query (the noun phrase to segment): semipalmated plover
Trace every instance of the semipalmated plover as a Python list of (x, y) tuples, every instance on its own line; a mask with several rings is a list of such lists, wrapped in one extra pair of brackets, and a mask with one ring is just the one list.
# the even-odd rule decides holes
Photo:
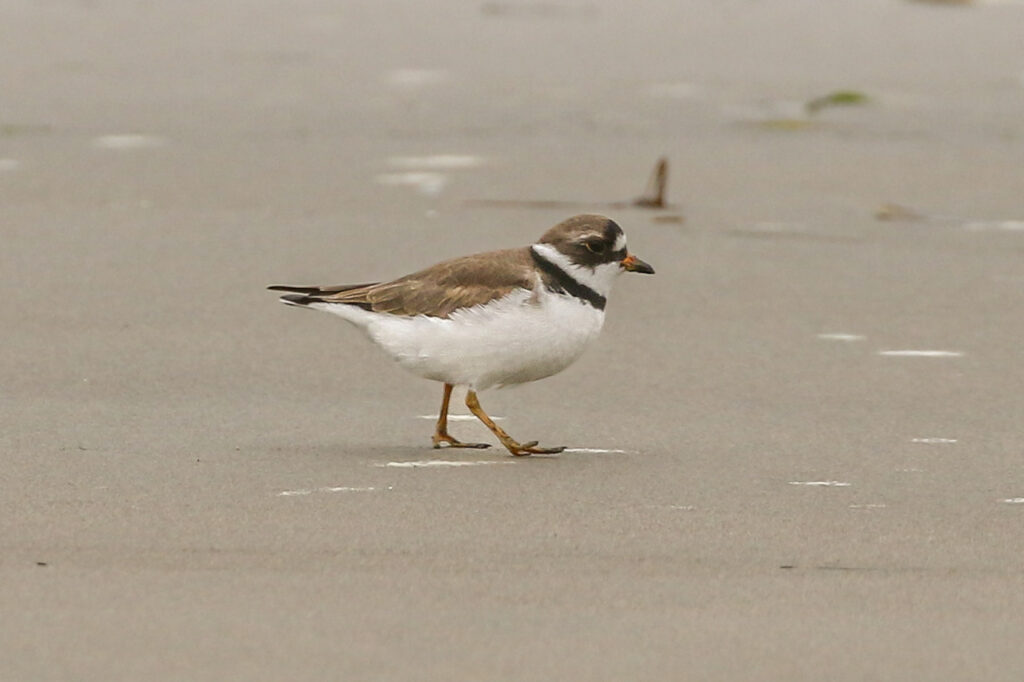
[(355, 324), (402, 367), (419, 376), (444, 383), (443, 398), (433, 439), (434, 447), (486, 448), (489, 444), (460, 442), (447, 432), (447, 414), (453, 386), (467, 387), (466, 405), (513, 455), (560, 453), (565, 447), (542, 448), (534, 441), (519, 443), (507, 434), (481, 409), (476, 392), (492, 387), (519, 384), (551, 376), (571, 365), (598, 335), (604, 322), (606, 301), (616, 277), (623, 271), (653, 274), (653, 268), (627, 251), (625, 233), (612, 219), (597, 215), (578, 215), (554, 226), (531, 246), (483, 253), (450, 260), (389, 282), (334, 286), (270, 286), (272, 290), (293, 292), (280, 298), (285, 304), (331, 312)]

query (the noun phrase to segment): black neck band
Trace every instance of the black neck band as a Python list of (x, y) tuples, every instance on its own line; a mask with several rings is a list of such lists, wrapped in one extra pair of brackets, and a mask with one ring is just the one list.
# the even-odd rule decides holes
[(556, 291), (563, 291), (589, 304), (598, 310), (604, 310), (606, 303), (606, 298), (591, 288), (579, 282), (555, 264), (547, 260), (540, 255), (531, 247), (530, 252), (534, 262), (540, 270), (551, 277), (554, 281), (554, 287), (551, 287)]

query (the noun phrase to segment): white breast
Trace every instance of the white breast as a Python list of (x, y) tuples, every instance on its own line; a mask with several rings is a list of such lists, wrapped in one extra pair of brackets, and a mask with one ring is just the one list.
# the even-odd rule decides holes
[(315, 304), (311, 306), (340, 315), (362, 327), (372, 339), (404, 368), (424, 378), (460, 385), (467, 385), (477, 390), (532, 381), (552, 375), (570, 366), (600, 333), (605, 313), (572, 296), (551, 293), (539, 288), (537, 292), (521, 289), (485, 305), (459, 310), (446, 319), (422, 316), (411, 317), (372, 313), (350, 306)]

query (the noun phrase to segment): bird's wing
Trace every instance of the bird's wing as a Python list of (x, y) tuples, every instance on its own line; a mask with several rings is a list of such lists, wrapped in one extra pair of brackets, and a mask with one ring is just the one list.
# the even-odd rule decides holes
[(447, 318), (456, 310), (483, 304), (506, 295), (517, 288), (532, 289), (536, 281), (528, 248), (522, 248), (474, 255), (443, 262), (426, 269), (389, 282), (326, 288), (312, 287), (271, 287), (307, 295), (301, 300), (291, 299), (293, 303), (321, 302), (354, 305), (377, 312), (409, 316), (422, 315)]

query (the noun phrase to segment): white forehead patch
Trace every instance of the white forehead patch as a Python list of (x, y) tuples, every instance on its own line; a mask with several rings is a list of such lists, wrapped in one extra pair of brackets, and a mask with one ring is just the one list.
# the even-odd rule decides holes
[(626, 248), (626, 237), (624, 233), (620, 233), (617, 237), (614, 245), (613, 250), (617, 252)]

